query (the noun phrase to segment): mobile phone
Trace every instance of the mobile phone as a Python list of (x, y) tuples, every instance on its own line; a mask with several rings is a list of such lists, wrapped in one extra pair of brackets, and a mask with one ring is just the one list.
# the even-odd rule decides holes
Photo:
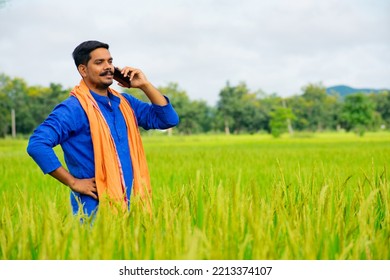
[(114, 68), (114, 79), (120, 83), (124, 86), (128, 88), (132, 87), (131, 86), (131, 82), (129, 77), (128, 76), (124, 76), (120, 71), (119, 68), (115, 67)]

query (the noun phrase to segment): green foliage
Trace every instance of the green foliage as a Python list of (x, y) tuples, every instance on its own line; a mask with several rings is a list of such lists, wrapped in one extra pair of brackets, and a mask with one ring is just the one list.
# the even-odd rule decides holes
[[(205, 100), (191, 100), (185, 90), (181, 89), (177, 83), (171, 83), (157, 88), (169, 98), (180, 118), (180, 124), (173, 129), (174, 133), (185, 134), (220, 133), (233, 134), (268, 132), (276, 136), (282, 134), (286, 129), (283, 118), (284, 114), (280, 108), (282, 99), (275, 94), (267, 94), (261, 91), (251, 91), (244, 82), (232, 86), (229, 82), (220, 90), (217, 106), (209, 106)], [(309, 84), (302, 88), (302, 94), (283, 98), (284, 106), (291, 114), (291, 118), (287, 118), (290, 131), (298, 132), (331, 131), (343, 129), (348, 131), (353, 130), (362, 135), (366, 131), (375, 131), (390, 127), (390, 93), (386, 91), (374, 94), (363, 94), (360, 100), (355, 100), (359, 105), (353, 104), (353, 96), (343, 99), (336, 95), (327, 94), (324, 85), (320, 84)], [(11, 110), (14, 109), (16, 113), (16, 130), (19, 135), (26, 135), (31, 133), (34, 128), (42, 122), (56, 105), (68, 96), (70, 89), (65, 89), (59, 84), (51, 84), (47, 87), (39, 86), (29, 86), (22, 78), (10, 78), (4, 74), (0, 74), (0, 137), (5, 137), (11, 133)], [(150, 102), (143, 92), (137, 89), (123, 89), (128, 93), (145, 102)]]
[(326, 92), (326, 88), (320, 84), (309, 84), (303, 88), (303, 93), (301, 96), (297, 96), (290, 98), (288, 103), (291, 107), (293, 112), (296, 116), (293, 126), (299, 130), (303, 130), (320, 131), (332, 129), (334, 130), (337, 127), (338, 121), (339, 108), (337, 104), (338, 100), (337, 96), (328, 95)]
[(390, 92), (388, 91), (384, 91), (377, 94), (373, 94), (369, 95), (370, 99), (375, 105), (375, 111), (380, 115), (378, 116), (381, 120), (381, 124), (382, 124), (387, 127), (390, 127)]
[(229, 82), (227, 82), (226, 86), (222, 89), (219, 95), (220, 99), (217, 106), (219, 111), (223, 118), (226, 133), (229, 134), (232, 129), (238, 132), (240, 127), (240, 123), (244, 112), (242, 104), (243, 98), (248, 92), (246, 85), (242, 83), (235, 87), (230, 86)]
[(345, 127), (347, 131), (354, 130), (358, 135), (362, 136), (365, 132), (366, 128), (374, 121), (374, 105), (366, 94), (358, 93), (356, 94), (348, 95), (345, 99), (344, 103), (342, 108), (341, 119), (344, 123)]
[(253, 133), (262, 130), (266, 130), (268, 127), (268, 113), (270, 109), (264, 106), (262, 100), (258, 98), (259, 93), (251, 93), (245, 83), (241, 82), (236, 86), (231, 86), (228, 81), (224, 88), (219, 92), (220, 100), (218, 101), (217, 108), (218, 113), (223, 121), (225, 133), (228, 134), (232, 131), (236, 134), (243, 132), (248, 132)]
[(280, 107), (276, 107), (275, 110), (270, 113), (271, 120), (270, 121), (271, 134), (276, 138), (280, 137), (283, 133), (288, 131), (288, 120), (294, 120), (295, 117), (290, 108)]
[(10, 82), (10, 78), (4, 74), (0, 74), (0, 137), (3, 137), (9, 132), (11, 124), (11, 115), (10, 113), (12, 108), (11, 101), (8, 97), (8, 93), (7, 86)]
[(205, 101), (191, 101), (186, 92), (186, 91), (180, 89), (177, 83), (170, 83), (165, 87), (159, 87), (160, 92), (168, 97), (173, 106), (180, 117), (180, 121), (179, 125), (175, 128), (179, 133), (186, 134), (190, 134), (204, 132), (210, 130), (212, 126), (213, 110), (209, 107)]
[(20, 134), (30, 134), (38, 124), (43, 121), (56, 105), (67, 97), (70, 91), (62, 88), (60, 84), (52, 84), (48, 87), (36, 86), (28, 86), (24, 80), (20, 78), (11, 78), (3, 74), (0, 74), (0, 136), (4, 136), (10, 134), (11, 124), (10, 113), (13, 108), (16, 113), (16, 131)]

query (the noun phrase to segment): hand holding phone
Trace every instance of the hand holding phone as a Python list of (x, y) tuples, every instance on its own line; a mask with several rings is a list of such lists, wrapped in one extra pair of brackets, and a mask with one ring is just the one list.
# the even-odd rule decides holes
[(124, 76), (119, 69), (120, 68), (114, 67), (114, 79), (124, 86), (128, 88), (132, 87), (131, 86), (131, 82), (129, 76)]

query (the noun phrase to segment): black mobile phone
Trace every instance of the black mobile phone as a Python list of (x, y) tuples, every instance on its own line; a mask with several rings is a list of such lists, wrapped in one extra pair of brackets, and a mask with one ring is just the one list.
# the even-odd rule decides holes
[(131, 87), (131, 82), (129, 77), (128, 76), (124, 76), (117, 67), (114, 67), (114, 79), (126, 87), (129, 88)]

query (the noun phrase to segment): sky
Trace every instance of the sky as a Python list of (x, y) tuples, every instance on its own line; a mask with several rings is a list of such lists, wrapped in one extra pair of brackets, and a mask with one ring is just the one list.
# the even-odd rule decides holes
[(117, 0), (104, 1), (96, 0), (0, 0), (0, 72), (12, 77), (24, 78), (29, 85), (48, 86), (51, 82), (61, 84), (67, 88), (79, 84), (80, 78), (71, 55), (76, 45), (87, 40), (98, 40), (109, 44), (114, 63), (119, 67), (132, 66), (141, 69), (155, 86), (165, 86), (172, 82), (177, 83), (180, 89), (186, 91), (191, 100), (203, 100), (213, 106), (218, 100), (220, 90), (228, 83), (233, 86), (243, 81), (251, 91), (262, 91), (268, 94), (274, 93), (284, 97), (301, 94), (303, 87), (310, 83), (319, 84), (327, 87), (342, 84), (358, 88), (390, 89), (390, 0), (276, 0), (270, 1), (262, 0), (180, 0), (151, 1)]

